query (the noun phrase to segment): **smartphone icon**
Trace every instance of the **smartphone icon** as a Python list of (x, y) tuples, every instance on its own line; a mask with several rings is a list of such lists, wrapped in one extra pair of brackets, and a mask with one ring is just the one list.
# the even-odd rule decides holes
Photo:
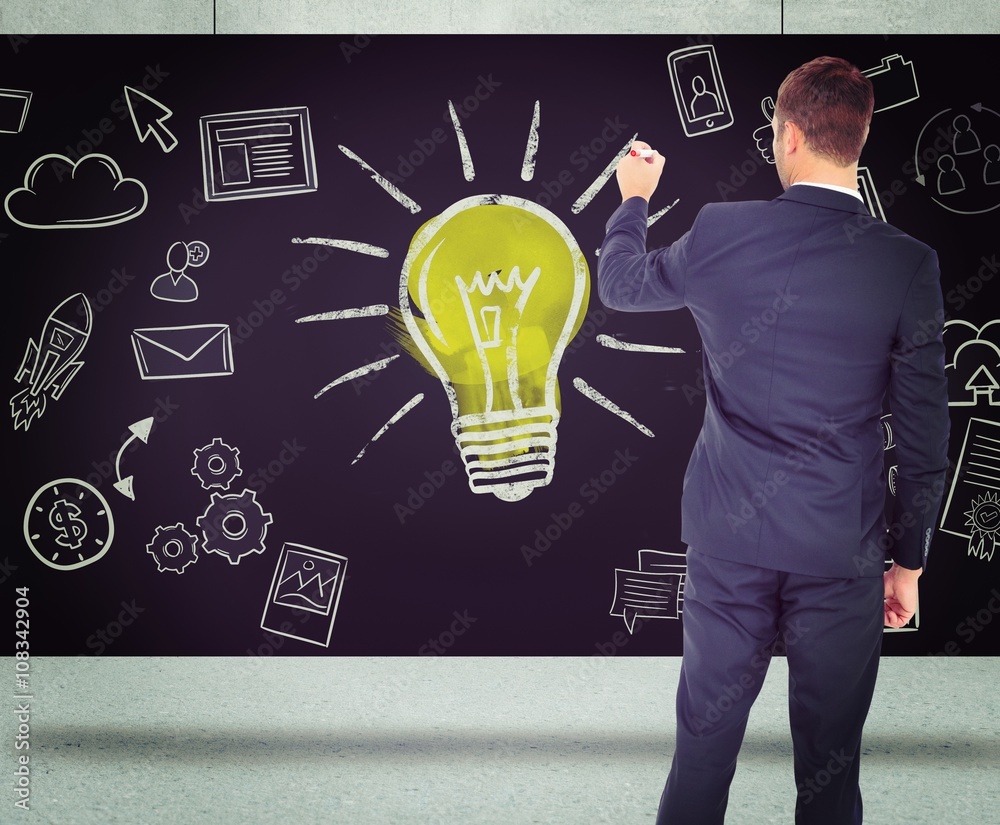
[(710, 44), (689, 47), (670, 52), (667, 61), (674, 96), (681, 122), (686, 136), (691, 137), (721, 130), (733, 124), (733, 118), (714, 47)]

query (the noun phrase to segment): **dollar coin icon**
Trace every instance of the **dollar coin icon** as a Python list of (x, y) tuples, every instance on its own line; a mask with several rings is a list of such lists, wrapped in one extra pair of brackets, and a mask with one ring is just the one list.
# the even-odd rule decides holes
[(110, 547), (114, 533), (114, 524), (111, 510), (106, 500), (96, 488), (83, 480), (64, 478), (47, 483), (36, 492), (27, 506), (24, 517), (24, 535), (30, 549), (45, 565), (60, 570), (71, 570), (86, 566), (100, 559)]

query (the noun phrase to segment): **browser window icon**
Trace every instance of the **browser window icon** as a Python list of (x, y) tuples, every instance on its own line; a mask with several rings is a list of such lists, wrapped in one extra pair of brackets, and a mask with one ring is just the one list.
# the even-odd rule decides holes
[(317, 191), (315, 160), (308, 111), (306, 106), (209, 115), (200, 118), (201, 144), (206, 200), (213, 201), (255, 198)]

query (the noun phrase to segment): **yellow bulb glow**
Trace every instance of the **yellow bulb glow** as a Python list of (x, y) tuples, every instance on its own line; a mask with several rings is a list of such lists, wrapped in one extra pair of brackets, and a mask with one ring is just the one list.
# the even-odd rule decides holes
[(441, 381), (451, 404), (453, 429), (474, 493), (491, 493), (504, 500), (515, 502), (552, 479), (560, 406), (556, 373), (565, 347), (580, 328), (588, 304), (590, 286), (588, 268), (582, 252), (567, 228), (554, 214), (532, 202), (510, 196), (484, 195), (461, 200), (422, 226), (412, 240), (401, 272), (400, 309), (407, 329), (424, 360)]

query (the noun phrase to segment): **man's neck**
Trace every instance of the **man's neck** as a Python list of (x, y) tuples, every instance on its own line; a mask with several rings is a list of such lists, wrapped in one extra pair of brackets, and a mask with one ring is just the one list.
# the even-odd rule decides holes
[(818, 162), (811, 164), (806, 164), (796, 168), (790, 178), (789, 185), (801, 182), (817, 183), (838, 186), (854, 190), (857, 186), (857, 164), (852, 164), (847, 167), (840, 167), (828, 163)]

